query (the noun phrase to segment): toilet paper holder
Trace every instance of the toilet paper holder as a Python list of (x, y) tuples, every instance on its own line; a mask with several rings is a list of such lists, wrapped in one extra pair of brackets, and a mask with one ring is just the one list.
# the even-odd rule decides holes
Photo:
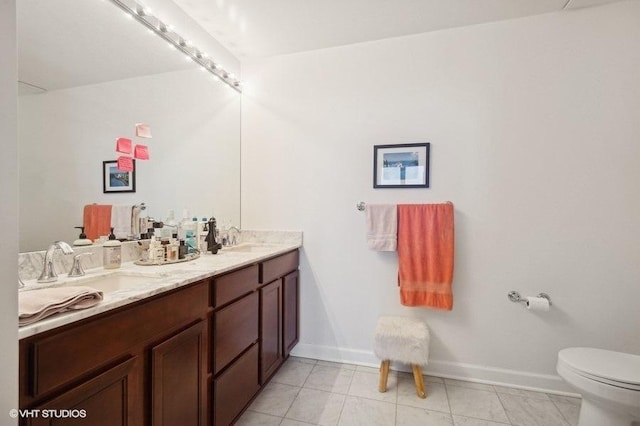
[[(510, 291), (508, 294), (508, 299), (512, 302), (513, 302), (520, 303), (518, 302), (526, 303), (527, 299), (526, 298), (522, 298), (520, 294), (516, 291)], [(545, 298), (549, 302), (549, 306), (553, 305), (552, 304), (551, 299), (549, 295), (545, 293), (539, 293), (536, 297)]]

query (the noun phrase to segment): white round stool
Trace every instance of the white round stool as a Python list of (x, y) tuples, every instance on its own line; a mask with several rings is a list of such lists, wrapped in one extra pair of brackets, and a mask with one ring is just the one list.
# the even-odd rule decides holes
[(419, 319), (393, 316), (383, 316), (378, 319), (375, 332), (374, 352), (381, 360), (379, 386), (379, 392), (386, 392), (389, 367), (391, 361), (401, 362), (412, 366), (417, 395), (421, 398), (426, 398), (422, 373), (422, 366), (428, 365), (429, 330), (426, 324)]

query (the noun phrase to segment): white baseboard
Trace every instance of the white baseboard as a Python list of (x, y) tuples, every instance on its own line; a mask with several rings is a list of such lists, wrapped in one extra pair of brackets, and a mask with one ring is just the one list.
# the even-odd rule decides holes
[[(437, 360), (433, 359), (423, 371), (426, 375), (515, 388), (567, 396), (580, 397), (559, 376), (538, 374), (523, 371)], [(367, 351), (327, 346), (298, 343), (291, 353), (292, 356), (373, 367), (379, 367), (380, 360), (371, 351)], [(410, 371), (407, 366), (399, 364), (393, 364), (392, 369), (399, 371)]]

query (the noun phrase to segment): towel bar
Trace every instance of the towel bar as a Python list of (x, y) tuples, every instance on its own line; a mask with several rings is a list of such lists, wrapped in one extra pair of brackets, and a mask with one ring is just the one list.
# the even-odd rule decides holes
[[(526, 298), (522, 298), (520, 294), (516, 291), (512, 291), (508, 293), (508, 298), (511, 302), (520, 303), (526, 303), (527, 299)], [(543, 298), (548, 300), (550, 307), (552, 304), (551, 299), (549, 295), (545, 293), (540, 293), (536, 296), (542, 298)]]
[[(356, 204), (356, 206), (357, 210), (362, 211), (364, 211), (366, 206), (366, 203), (362, 201), (361, 201)], [(446, 201), (447, 204), (452, 204), (451, 201)]]

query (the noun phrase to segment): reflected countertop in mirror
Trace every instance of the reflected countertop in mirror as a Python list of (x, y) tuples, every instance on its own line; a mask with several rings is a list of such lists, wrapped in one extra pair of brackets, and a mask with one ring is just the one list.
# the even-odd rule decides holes
[[(215, 216), (220, 223), (240, 224), (240, 103), (241, 95), (185, 59), (183, 55), (134, 20), (125, 18), (123, 11), (107, 1), (59, 0), (52, 2), (21, 0), (18, 4), (19, 75), (21, 94), (18, 100), (20, 228), (20, 252), (42, 250), (55, 240), (72, 241), (79, 237), (76, 227), (82, 225), (83, 206), (87, 204), (134, 204), (145, 202), (149, 216), (163, 219), (169, 210), (174, 210), (178, 219), (186, 208), (192, 216), (205, 217)], [(149, 147), (150, 161), (136, 161), (136, 193), (103, 193), (102, 161), (116, 160), (115, 139), (125, 137)], [(153, 138), (148, 139), (135, 138), (135, 123), (150, 124)]]

